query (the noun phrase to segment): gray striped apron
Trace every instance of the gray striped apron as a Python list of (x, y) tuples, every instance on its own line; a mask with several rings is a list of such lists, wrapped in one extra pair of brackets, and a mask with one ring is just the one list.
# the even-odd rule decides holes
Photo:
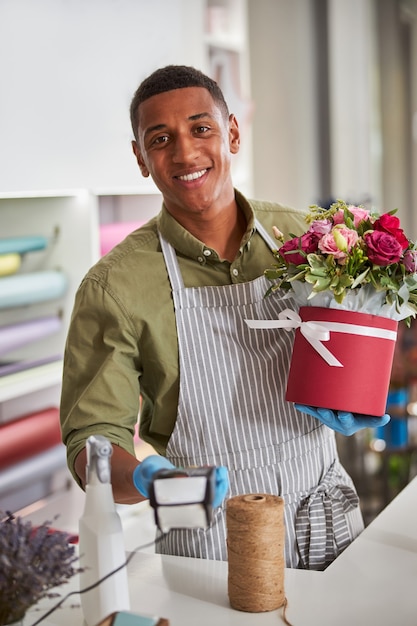
[[(265, 298), (265, 292), (270, 284), (263, 275), (252, 282), (185, 289), (174, 248), (159, 234), (161, 245), (172, 290), (178, 337), (180, 387), (177, 420), (166, 450), (166, 457), (177, 467), (213, 465), (225, 465), (229, 471), (230, 487), (229, 496), (250, 493), (268, 493), (284, 497), (286, 534), (285, 551), (287, 567), (323, 569), (342, 551), (364, 527), (352, 481), (339, 462), (334, 432), (312, 417), (297, 411), (284, 399), (293, 341), (293, 331), (249, 329), (244, 319), (275, 319), (284, 308), (296, 306), (292, 300), (283, 300), (277, 295)], [(227, 561), (225, 514), (225, 503), (214, 512), (212, 525), (207, 529), (180, 529), (171, 531), (157, 545), (157, 552)], [(260, 224), (256, 223), (257, 230), (272, 249), (276, 246)]]

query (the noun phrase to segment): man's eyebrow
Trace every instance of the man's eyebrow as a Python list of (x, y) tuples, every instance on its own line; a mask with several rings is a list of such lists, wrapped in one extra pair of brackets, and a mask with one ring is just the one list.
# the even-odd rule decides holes
[(145, 130), (144, 134), (145, 138), (149, 133), (156, 131), (162, 130), (166, 128), (166, 125), (164, 124), (160, 124), (149, 127)]
[[(195, 121), (204, 118), (209, 118), (213, 119), (213, 115), (208, 112), (202, 112), (189, 116), (188, 119), (190, 121)], [(145, 137), (150, 133), (157, 131), (163, 130), (167, 128), (166, 124), (161, 123), (150, 127), (145, 130), (144, 135)]]
[(213, 118), (213, 117), (210, 113), (206, 112), (202, 112), (191, 116), (188, 118), (189, 120), (194, 121), (199, 119), (208, 117), (209, 118)]

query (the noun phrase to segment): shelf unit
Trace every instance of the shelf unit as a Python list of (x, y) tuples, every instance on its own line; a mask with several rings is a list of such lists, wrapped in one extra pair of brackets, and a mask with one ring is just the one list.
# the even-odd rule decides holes
[[(41, 235), (48, 239), (47, 249), (23, 254), (19, 273), (25, 273), (29, 279), (32, 272), (48, 270), (60, 270), (67, 276), (68, 289), (61, 298), (23, 306), (0, 308), (0, 327), (57, 314), (61, 317), (62, 325), (60, 331), (30, 343), (2, 356), (1, 363), (25, 362), (25, 369), (8, 375), (0, 375), (0, 425), (51, 407), (59, 407), (62, 375), (62, 358), (76, 291), (84, 275), (100, 256), (100, 225), (105, 223), (136, 220), (146, 221), (159, 211), (161, 202), (160, 195), (149, 186), (144, 194), (137, 191), (103, 190), (94, 193), (86, 190), (44, 191), (0, 194), (0, 220), (4, 226), (0, 238), (34, 236)], [(0, 482), (0, 502), (15, 511), (41, 498), (49, 497), (58, 490), (67, 489), (71, 478), (67, 469), (64, 446), (59, 446), (4, 470)], [(45, 362), (33, 366), (39, 360)]]
[[(98, 214), (98, 197), (84, 190), (50, 191), (0, 194), (0, 219), (3, 226), (0, 238), (24, 237), (40, 235), (47, 238), (46, 249), (23, 254), (18, 274), (25, 274), (29, 281), (31, 273), (52, 270), (62, 271), (67, 279), (67, 289), (63, 296), (59, 298), (26, 305), (0, 308), (0, 326), (4, 327), (51, 315), (60, 317), (62, 324), (58, 331), (41, 339), (29, 342), (20, 348), (2, 355), (2, 364), (23, 362), (26, 368), (14, 373), (0, 376), (0, 425), (49, 408), (59, 406), (62, 372), (62, 358), (76, 290), (84, 274), (98, 257), (99, 243)], [(60, 444), (2, 470), (0, 482), (0, 503), (14, 511), (59, 490), (68, 489), (69, 477), (64, 446)], [(25, 435), (16, 429), (17, 436)]]
[[(46, 394), (45, 402), (50, 402), (55, 398), (60, 381), (63, 352), (76, 289), (89, 266), (98, 258), (99, 243), (98, 234), (98, 199), (86, 190), (64, 192), (37, 192), (18, 195), (13, 193), (0, 195), (0, 219), (7, 227), (2, 230), (2, 237), (18, 237), (36, 235), (47, 236), (48, 244), (45, 250), (30, 252), (23, 255), (19, 273), (29, 275), (33, 272), (48, 270), (61, 270), (69, 280), (67, 290), (62, 298), (23, 306), (0, 309), (0, 327), (49, 315), (59, 315), (62, 321), (60, 331), (37, 341), (28, 344), (2, 357), (2, 362), (36, 361), (52, 359), (52, 363), (44, 364), (0, 378), (0, 422), (17, 416), (25, 402), (30, 411), (42, 408), (42, 393)], [(27, 395), (34, 395), (29, 401)]]
[(161, 205), (160, 193), (149, 188), (146, 195), (134, 190), (128, 193), (109, 189), (94, 193), (84, 190), (56, 192), (52, 191), (0, 194), (0, 217), (2, 224), (6, 225), (2, 232), (2, 238), (40, 235), (48, 237), (49, 244), (45, 250), (23, 254), (20, 272), (28, 275), (32, 272), (55, 269), (63, 271), (68, 280), (68, 290), (62, 298), (24, 306), (0, 309), (0, 327), (48, 315), (59, 315), (63, 322), (59, 332), (28, 344), (2, 357), (1, 362), (36, 361), (50, 358), (54, 362), (40, 364), (9, 375), (0, 376), (0, 423), (31, 411), (40, 410), (49, 404), (58, 405), (62, 370), (62, 358), (76, 291), (84, 275), (100, 256), (100, 225), (113, 222), (146, 221), (158, 213)]

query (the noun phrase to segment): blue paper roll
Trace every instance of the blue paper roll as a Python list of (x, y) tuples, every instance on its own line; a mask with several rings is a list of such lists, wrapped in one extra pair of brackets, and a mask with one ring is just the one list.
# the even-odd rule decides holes
[(62, 321), (59, 316), (46, 316), (43, 317), (15, 324), (0, 327), (0, 356), (12, 351), (57, 332), (61, 329)]
[(0, 309), (10, 308), (32, 304), (55, 299), (62, 297), (66, 291), (68, 282), (66, 276), (60, 271), (46, 271), (34, 272), (5, 277), (0, 278)]
[(48, 244), (48, 239), (44, 236), (38, 236), (35, 235), (31, 236), (27, 236), (7, 238), (0, 238), (0, 254), (18, 253), (21, 254), (34, 251), (42, 250), (46, 248)]

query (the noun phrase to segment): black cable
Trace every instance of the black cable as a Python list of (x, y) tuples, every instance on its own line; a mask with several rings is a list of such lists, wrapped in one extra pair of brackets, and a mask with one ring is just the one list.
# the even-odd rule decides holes
[(128, 565), (130, 561), (136, 553), (153, 545), (157, 545), (165, 536), (168, 533), (164, 533), (149, 543), (136, 547), (128, 556), (125, 562), (89, 586), (79, 590), (72, 591), (62, 598), (41, 617), (30, 626), (36, 626), (53, 613), (71, 596), (85, 593), (99, 586), (103, 582)]

